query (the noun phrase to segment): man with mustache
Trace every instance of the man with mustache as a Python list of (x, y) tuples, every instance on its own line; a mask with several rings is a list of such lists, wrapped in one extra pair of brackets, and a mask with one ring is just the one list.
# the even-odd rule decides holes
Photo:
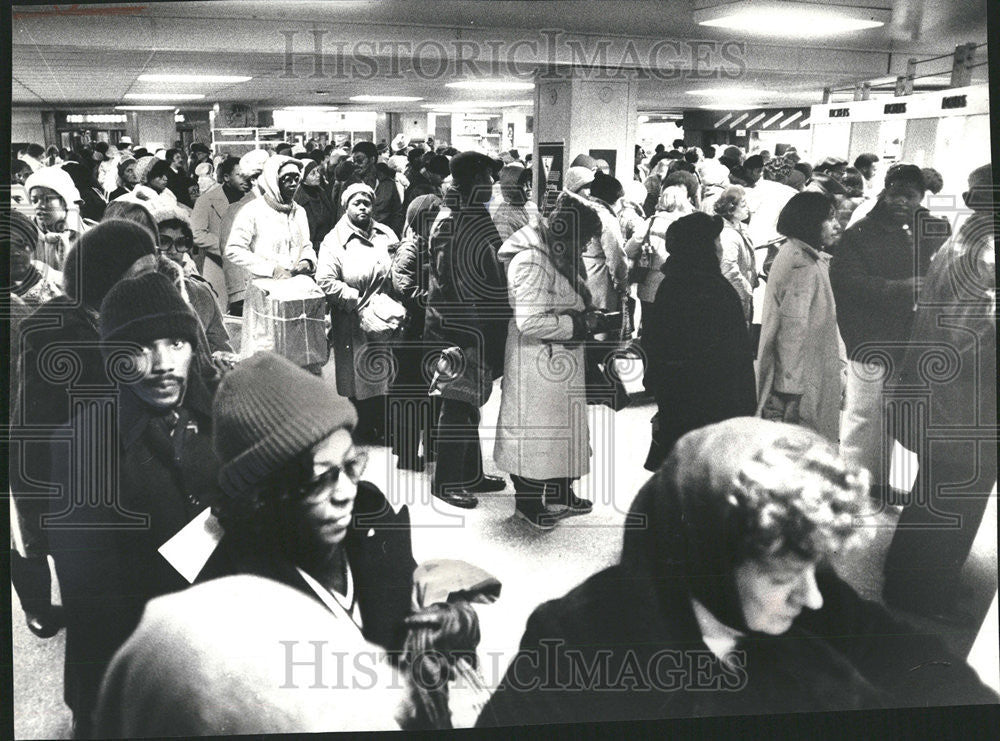
[[(214, 501), (219, 468), (211, 446), (211, 392), (192, 365), (199, 330), (198, 319), (165, 275), (152, 273), (119, 282), (102, 301), (99, 323), (100, 346), (119, 394), (112, 404), (115, 422), (104, 434), (103, 448), (117, 459), (117, 465), (95, 470), (93, 454), (75, 455), (73, 450), (53, 454), (53, 481), (58, 483), (60, 496), (50, 502), (51, 519), (59, 522), (49, 530), (50, 551), (55, 561), (66, 618), (66, 698), (73, 711), (76, 737), (88, 737), (92, 712), (106, 664), (135, 627), (148, 600), (187, 587), (187, 582), (157, 550)], [(84, 406), (71, 421), (74, 449), (79, 449), (98, 424), (92, 406)]]

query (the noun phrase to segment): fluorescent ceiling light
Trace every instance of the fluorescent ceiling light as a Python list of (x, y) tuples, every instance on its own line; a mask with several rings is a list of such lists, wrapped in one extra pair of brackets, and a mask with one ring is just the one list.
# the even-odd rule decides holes
[(481, 90), (503, 91), (526, 90), (530, 90), (534, 89), (534, 83), (528, 82), (494, 80), (469, 80), (457, 82), (447, 83), (445, 87), (456, 89)]
[(398, 102), (414, 102), (423, 100), (423, 97), (383, 95), (356, 95), (350, 97), (350, 100), (358, 102), (383, 102), (387, 103)]
[(744, 110), (748, 110), (760, 107), (756, 106), (744, 104), (706, 104), (704, 105), (699, 105), (698, 108), (704, 110), (725, 110), (729, 111)]
[(736, 2), (718, 3), (713, 7), (694, 10), (693, 16), (698, 25), (727, 29), (744, 33), (780, 37), (823, 37), (881, 27), (891, 20), (891, 7), (856, 7), (848, 5), (839, 5), (834, 9), (812, 2), (788, 0), (765, 2), (741, 0)]
[(115, 110), (130, 111), (157, 111), (176, 110), (175, 106), (138, 105), (128, 106), (119, 105), (115, 106)]
[(250, 76), (214, 75), (186, 74), (142, 74), (137, 78), (141, 81), (155, 82), (208, 83), (235, 83), (244, 82), (254, 79)]
[(328, 112), (337, 111), (338, 107), (328, 106), (286, 106), (275, 110), (286, 112), (293, 113), (312, 112)]
[(721, 97), (744, 98), (755, 98), (776, 96), (780, 95), (784, 96), (788, 94), (771, 90), (750, 88), (746, 87), (730, 87), (726, 88), (709, 88), (690, 90), (685, 92), (690, 95), (695, 95)]
[(205, 98), (205, 94), (179, 93), (128, 93), (123, 96), (124, 99), (131, 100), (196, 100)]

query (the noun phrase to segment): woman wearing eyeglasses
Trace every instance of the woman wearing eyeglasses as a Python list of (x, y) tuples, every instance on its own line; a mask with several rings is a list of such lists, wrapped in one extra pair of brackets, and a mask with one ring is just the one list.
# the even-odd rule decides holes
[(282, 279), (299, 274), (313, 274), (318, 260), (310, 236), (310, 228), (305, 210), (292, 200), (302, 176), (303, 161), (286, 156), (276, 155), (267, 159), (257, 183), (262, 197), (253, 200), (240, 209), (231, 229), (225, 247), (225, 259), (249, 271), (253, 277)]
[(221, 463), (220, 480), (223, 496), (214, 510), (226, 532), (201, 574), (199, 581), (242, 573), (266, 577), (296, 588), (323, 604), (337, 617), (352, 623), (366, 639), (391, 651), (402, 649), (404, 619), (410, 611), (414, 563), (411, 547), (409, 513), (405, 505), (396, 515), (379, 489), (361, 479), (366, 461), (364, 451), (355, 447), (351, 438), (357, 417), (352, 404), (335, 394), (328, 384), (274, 353), (261, 352), (244, 361), (224, 378), (213, 403), (214, 446)]

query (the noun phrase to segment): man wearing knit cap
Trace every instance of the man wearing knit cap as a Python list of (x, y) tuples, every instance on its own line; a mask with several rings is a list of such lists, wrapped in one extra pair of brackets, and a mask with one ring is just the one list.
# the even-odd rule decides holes
[(444, 352), (438, 366), (439, 379), (435, 390), (443, 398), (439, 426), (440, 434), (431, 494), (456, 507), (473, 508), (479, 503), (474, 494), (505, 489), (503, 478), (484, 475), (479, 434), (480, 408), (490, 397), (494, 380), (503, 374), (508, 322), (511, 317), (505, 274), (497, 254), (502, 241), (485, 206), (492, 196), (494, 161), (483, 153), (470, 151), (457, 154), (450, 163), (454, 186), (445, 194), (444, 205), (432, 228), (430, 238), (431, 267), (424, 338), (439, 345)]
[[(102, 302), (99, 321), (100, 347), (119, 393), (114, 404), (117, 422), (107, 429), (100, 429), (106, 410), (92, 404), (81, 407), (70, 420), (76, 454), (63, 442), (53, 456), (52, 481), (59, 485), (60, 497), (49, 502), (49, 509), (62, 525), (49, 531), (49, 545), (55, 562), (66, 619), (65, 699), (73, 712), (77, 736), (86, 737), (104, 669), (117, 649), (135, 628), (147, 600), (187, 587), (187, 582), (157, 550), (216, 499), (218, 465), (211, 448), (211, 394), (191, 365), (199, 328), (198, 320), (166, 277), (153, 272), (115, 285)], [(118, 466), (86, 476), (92, 461), (107, 445), (114, 448)]]
[(933, 254), (950, 235), (948, 220), (934, 218), (920, 205), (925, 191), (925, 185), (919, 168), (914, 165), (897, 165), (886, 174), (886, 186), (871, 212), (843, 234), (830, 268), (830, 278), (837, 306), (837, 320), (849, 359), (844, 420), (841, 435), (841, 451), (849, 462), (868, 468), (872, 475), (873, 495), (888, 487), (888, 461), (892, 446), (891, 432), (886, 429), (882, 405), (884, 377), (889, 368), (899, 368), (903, 349), (910, 336), (916, 299)]
[[(11, 426), (12, 448), (20, 450), (20, 455), (11, 455), (11, 491), (17, 503), (22, 526), (36, 545), (30, 556), (43, 562), (47, 551), (46, 537), (40, 521), (49, 500), (39, 497), (39, 482), (49, 482), (54, 451), (50, 441), (37, 439), (39, 429), (55, 430), (66, 426), (71, 414), (69, 391), (73, 388), (106, 388), (110, 387), (104, 360), (99, 350), (97, 325), (99, 308), (105, 295), (120, 278), (154, 271), (156, 264), (153, 238), (148, 230), (130, 222), (108, 221), (87, 232), (70, 252), (65, 264), (64, 285), (68, 295), (60, 295), (42, 304), (20, 327), (23, 351), (21, 358), (19, 397), (11, 400), (11, 408), (16, 410)], [(63, 363), (70, 363), (74, 373), (67, 376), (59, 371)], [(45, 565), (44, 576), (49, 576)]]
[(357, 627), (365, 639), (392, 651), (401, 648), (403, 621), (410, 610), (415, 565), (410, 544), (409, 510), (405, 505), (396, 514), (380, 490), (362, 478), (366, 461), (365, 453), (353, 445), (352, 433), (357, 417), (351, 403), (334, 393), (328, 384), (274, 353), (262, 351), (245, 360), (224, 378), (213, 404), (214, 446), (222, 467), (218, 479), (223, 493), (214, 509), (227, 533), (198, 576), (199, 581), (238, 574), (252, 574), (287, 584), (321, 603), (337, 617)]

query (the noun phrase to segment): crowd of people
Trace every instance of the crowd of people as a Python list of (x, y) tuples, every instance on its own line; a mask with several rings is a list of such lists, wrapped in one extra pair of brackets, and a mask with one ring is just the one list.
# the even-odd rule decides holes
[[(857, 535), (866, 497), (895, 506), (888, 457), (897, 441), (921, 459), (885, 562), (884, 603), (895, 611), (960, 622), (961, 573), (996, 479), (995, 199), (991, 166), (972, 168), (963, 195), (968, 210), (952, 221), (929, 213), (924, 196), (944, 187), (934, 170), (896, 162), (880, 174), (878, 156), (828, 157), (811, 167), (795, 151), (747, 153), (737, 147), (660, 146), (649, 157), (637, 146), (633, 172), (616, 177), (605, 162), (579, 154), (562, 173), (538, 173), (516, 150), (488, 153), (406, 142), (319, 147), (314, 141), (217, 157), (203, 143), (150, 153), (126, 138), (70, 152), (30, 145), (14, 161), (11, 203), (3, 207), (0, 242), (8, 246), (12, 281), (2, 296), (12, 318), (12, 579), (31, 631), (44, 639), (66, 627), (65, 694), (78, 736), (448, 727), (462, 724), (448, 700), (474, 684), (472, 722), (484, 725), (997, 701), (994, 694), (942, 642), (858, 594), (827, 567), (830, 558)], [(517, 657), (496, 694), (475, 683), (478, 629), (467, 583), (417, 606), (408, 509), (395, 510), (363, 474), (369, 447), (390, 447), (401, 469), (430, 473), (430, 493), (447, 506), (475, 509), (480, 495), (513, 489), (514, 516), (544, 532), (595, 507), (574, 488), (591, 469), (590, 406), (627, 404), (616, 362), (625, 356), (642, 362), (644, 389), (655, 405), (645, 466), (652, 473), (626, 519), (621, 562), (532, 613)], [(242, 655), (231, 629), (244, 641), (339, 636), (352, 651), (382, 651), (385, 669), (404, 672), (404, 694), (376, 693), (346, 703), (350, 724), (296, 691), (271, 693), (264, 654)], [(257, 281), (309, 278), (326, 298), (334, 385), (274, 352), (242, 353), (231, 331)], [(218, 543), (189, 579), (163, 557), (162, 548), (208, 509), (221, 531)], [(660, 687), (676, 662), (701, 650), (713, 687)], [(485, 473), (481, 410), (495, 392), (501, 394), (491, 459), (507, 479)], [(213, 690), (213, 670), (229, 661), (241, 671)], [(52, 605), (48, 557), (54, 560), (62, 605)], [(248, 613), (267, 600), (288, 620)], [(614, 692), (626, 669), (633, 687), (658, 692)], [(934, 430), (957, 426), (966, 436), (936, 440)], [(587, 683), (579, 673), (610, 657)], [(248, 694), (264, 703), (241, 713)], [(468, 564), (452, 579), (470, 582)]]

